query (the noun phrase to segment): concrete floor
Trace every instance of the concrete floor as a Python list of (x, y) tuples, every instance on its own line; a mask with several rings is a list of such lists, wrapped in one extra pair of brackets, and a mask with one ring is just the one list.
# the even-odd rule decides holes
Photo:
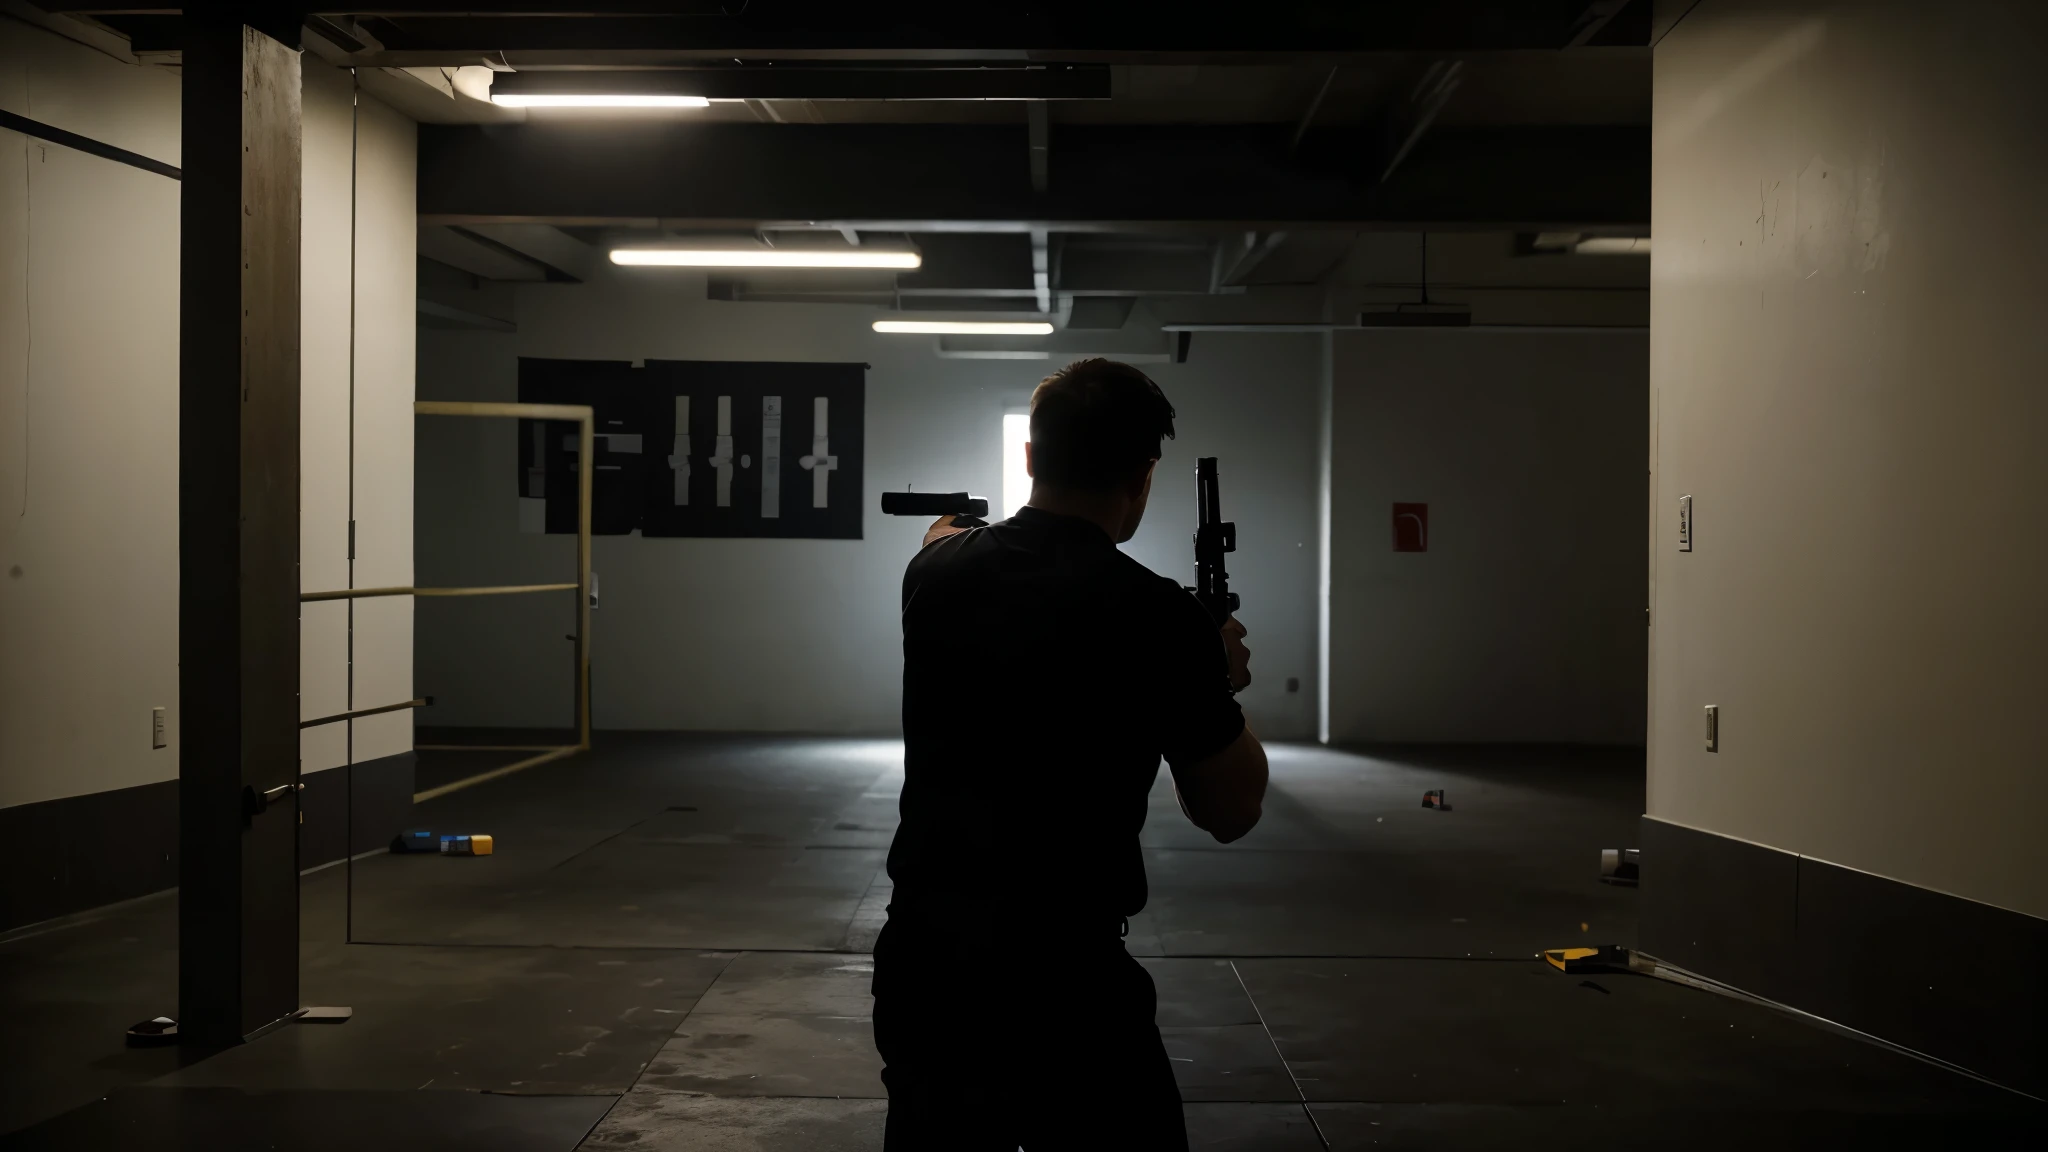
[[(175, 1002), (175, 893), (0, 936), (8, 1040), (0, 1073), (0, 1143), (10, 1148), (364, 1147), (372, 1144), (504, 1149), (750, 1150), (878, 1148), (885, 1107), (869, 1032), (868, 955), (889, 891), (881, 870), (900, 782), (900, 745), (888, 741), (747, 739), (623, 732), (601, 735), (597, 751), (424, 804), (419, 824), (497, 836), (498, 854), (480, 859), (375, 856), (306, 876), (302, 888), (304, 1002), (353, 1006), (348, 1025), (298, 1025), (217, 1056), (122, 1049), (120, 1029)], [(1643, 796), (1640, 755), (1513, 751), (1356, 754), (1279, 748), (1265, 822), (1241, 843), (1223, 848), (1184, 823), (1162, 778), (1145, 838), (1153, 894), (1128, 943), (1152, 971), (1195, 1146), (1202, 1149), (1577, 1148), (1605, 1139), (1658, 1149), (1916, 1141), (1977, 1147), (2031, 1146), (2045, 1133), (2036, 1103), (1763, 1008), (1636, 976), (1564, 977), (1531, 958), (1540, 947), (1634, 941), (1635, 892), (1597, 883), (1597, 849), (1631, 843)], [(421, 765), (423, 783), (490, 766), (489, 754), (436, 754)], [(1451, 812), (1421, 809), (1425, 788), (1447, 789)], [(1031, 909), (1018, 909), (1016, 948), (1031, 948)]]

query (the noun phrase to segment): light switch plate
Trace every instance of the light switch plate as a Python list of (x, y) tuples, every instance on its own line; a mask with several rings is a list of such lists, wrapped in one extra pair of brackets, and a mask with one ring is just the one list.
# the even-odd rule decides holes
[(166, 707), (152, 707), (151, 712), (151, 749), (162, 749), (167, 747), (166, 716)]
[(1706, 705), (1705, 712), (1704, 747), (1707, 752), (1718, 752), (1718, 705)]
[(1684, 495), (1679, 498), (1678, 522), (1679, 536), (1679, 552), (1693, 552), (1693, 496)]

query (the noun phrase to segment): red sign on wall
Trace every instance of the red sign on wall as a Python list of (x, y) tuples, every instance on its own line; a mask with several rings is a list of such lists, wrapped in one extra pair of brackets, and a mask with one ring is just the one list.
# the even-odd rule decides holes
[(1393, 550), (1397, 552), (1426, 552), (1428, 543), (1428, 505), (1424, 503), (1397, 503), (1392, 505)]

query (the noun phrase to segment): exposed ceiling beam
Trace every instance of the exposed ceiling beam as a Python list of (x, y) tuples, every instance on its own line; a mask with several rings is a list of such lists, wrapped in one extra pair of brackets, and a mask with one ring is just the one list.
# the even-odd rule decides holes
[(1033, 228), (1030, 233), (1033, 275), (1033, 287), (1038, 308), (1041, 313), (1051, 313), (1052, 307), (1051, 271), (1049, 231), (1042, 228)]
[(517, 325), (513, 322), (488, 316), (419, 296), (416, 300), (416, 310), (426, 326), (489, 331), (505, 333), (517, 332)]
[[(1632, 0), (1592, 0), (1579, 18), (1579, 26), (1566, 46), (1570, 48), (1582, 47), (1594, 41), (1623, 9), (1628, 8)], [(1646, 8), (1649, 0), (1642, 0)]]
[(487, 280), (500, 281), (542, 281), (548, 278), (546, 270), (540, 263), (452, 227), (426, 225), (419, 228), (417, 234), (417, 250), (419, 255)]
[(1421, 140), (1462, 82), (1463, 61), (1440, 61), (1431, 64), (1405, 97), (1388, 109), (1385, 120), (1386, 160), (1378, 178), (1383, 182), (1390, 178)]
[(1028, 158), (1031, 187), (1034, 193), (1043, 194), (1048, 190), (1050, 149), (1049, 132), (1049, 108), (1042, 102), (1034, 102), (1027, 105), (1028, 139)]
[(1243, 285), (1252, 272), (1287, 241), (1288, 233), (1283, 231), (1249, 232), (1219, 237), (1212, 265), (1212, 270), (1211, 291)]
[(601, 257), (593, 248), (553, 227), (541, 224), (477, 224), (461, 229), (477, 238), (509, 250), (517, 255), (542, 265), (550, 274), (549, 279), (579, 282), (589, 279)]
[(1695, 8), (1701, 0), (1639, 0), (1649, 4), (1649, 18), (1644, 43), (1654, 46)]
[(1315, 94), (1305, 109), (1297, 124), (1289, 143), (1289, 151), (1290, 155), (1298, 151), (1301, 141), (1311, 126), (1340, 70), (1338, 66), (1332, 66), (1328, 71)]
[(1097, 295), (1207, 294), (1216, 290), (1213, 280), (1213, 256), (1209, 247), (1199, 242), (1146, 247), (1116, 240), (1105, 242), (1074, 238), (1062, 244), (1058, 288), (1067, 293)]
[(1034, 294), (1032, 247), (1026, 234), (935, 234), (919, 238), (917, 245), (924, 261), (917, 271), (901, 273), (895, 280), (899, 290), (909, 294), (954, 294), (972, 290), (1029, 297)]
[(1284, 138), (1270, 128), (1065, 125), (1054, 147), (1063, 171), (1087, 174), (1037, 195), (1014, 128), (1000, 125), (830, 125), (626, 123), (564, 127), (533, 122), (515, 126), (421, 125), (419, 133), (418, 209), (438, 222), (534, 222), (681, 228), (856, 227), (864, 231), (1068, 231), (1174, 229), (1284, 230), (1292, 227), (1437, 229), (1580, 230), (1648, 223), (1649, 135), (1645, 127), (1442, 129), (1416, 141), (1393, 178), (1377, 184), (1375, 172), (1329, 172), (1287, 161)]

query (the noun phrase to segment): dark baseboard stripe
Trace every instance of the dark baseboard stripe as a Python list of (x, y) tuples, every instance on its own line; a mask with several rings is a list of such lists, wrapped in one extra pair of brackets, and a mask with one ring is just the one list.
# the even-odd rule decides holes
[(176, 180), (182, 180), (181, 168), (145, 156), (0, 109), (0, 127)]
[[(0, 932), (168, 889), (178, 883), (179, 803), (178, 780), (172, 779), (133, 787), (0, 808)], [(305, 819), (299, 834), (299, 868), (307, 868), (388, 844), (410, 819), (416, 754), (407, 752), (354, 764), (354, 845), (345, 849), (349, 827), (349, 768), (337, 768), (306, 774), (300, 800)]]
[(1956, 1065), (2033, 1096), (2048, 1095), (2048, 921), (1820, 861), (1645, 816), (1642, 821), (1641, 950), (1688, 971)]
[(0, 931), (174, 887), (178, 880), (179, 798), (176, 778), (137, 786), (0, 808)]
[(303, 870), (389, 844), (410, 818), (415, 781), (416, 754), (411, 751), (353, 764), (353, 843), (348, 843), (351, 825), (349, 818), (350, 767), (346, 766), (305, 774), (300, 806), (305, 818), (300, 832), (299, 865)]

